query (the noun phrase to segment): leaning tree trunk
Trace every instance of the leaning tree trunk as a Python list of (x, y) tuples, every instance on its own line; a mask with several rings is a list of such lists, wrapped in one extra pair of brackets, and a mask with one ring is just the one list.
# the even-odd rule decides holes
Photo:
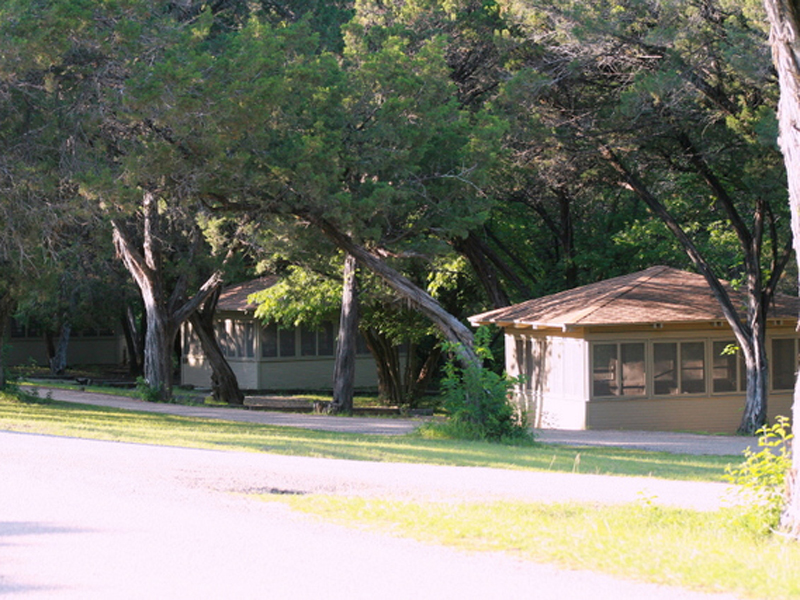
[[(780, 89), (780, 98), (778, 110), (779, 130), (779, 141), (787, 171), (793, 240), (796, 258), (800, 267), (800, 3), (796, 0), (763, 0), (771, 28), (770, 41), (774, 65), (779, 75)], [(788, 480), (787, 501), (782, 518), (782, 525), (796, 538), (800, 539), (800, 454), (792, 449), (793, 464)], [(795, 381), (792, 424), (800, 423), (800, 379)]]
[(244, 395), (239, 386), (237, 378), (220, 347), (214, 329), (214, 316), (221, 289), (218, 285), (216, 289), (206, 300), (201, 310), (196, 311), (189, 317), (189, 321), (200, 342), (204, 354), (211, 368), (212, 397), (217, 401), (233, 405), (244, 405)]
[[(761, 252), (761, 229), (763, 225), (764, 207), (760, 204), (755, 217), (755, 236), (750, 233), (727, 195), (721, 192), (718, 195), (736, 232), (745, 255), (745, 264), (747, 277), (748, 323), (743, 322), (727, 290), (686, 232), (636, 173), (629, 169), (611, 148), (603, 146), (599, 149), (601, 155), (621, 176), (620, 182), (625, 188), (633, 191), (664, 224), (676, 238), (701, 275), (703, 275), (744, 353), (748, 376), (745, 412), (738, 433), (751, 434), (765, 423), (767, 403), (767, 389), (765, 341), (764, 334), (766, 308), (774, 292), (774, 284), (785, 266), (786, 254), (775, 265), (767, 289), (761, 290), (760, 262)], [(712, 187), (719, 190), (719, 183), (695, 154), (690, 141), (685, 141), (686, 150), (699, 164), (698, 169), (713, 183)]]
[(765, 325), (760, 318), (751, 324), (752, 339), (737, 339), (744, 356), (746, 375), (746, 396), (747, 400), (740, 425), (737, 432), (743, 435), (752, 435), (767, 423), (768, 380), (769, 374), (766, 352)]
[(341, 311), (333, 377), (333, 400), (329, 410), (332, 414), (352, 412), (355, 378), (355, 368), (357, 348), (358, 324), (359, 319), (358, 310), (358, 294), (357, 263), (353, 255), (347, 254), (345, 260)]
[(481, 362), (474, 349), (474, 338), (470, 329), (441, 306), (438, 301), (365, 248), (356, 243), (348, 236), (339, 230), (330, 222), (318, 216), (307, 213), (297, 215), (319, 228), (338, 248), (355, 257), (358, 263), (381, 278), (386, 285), (401, 297), (405, 299), (419, 312), (431, 320), (441, 332), (445, 339), (454, 344), (454, 350), (460, 362), (466, 367), (481, 367)]

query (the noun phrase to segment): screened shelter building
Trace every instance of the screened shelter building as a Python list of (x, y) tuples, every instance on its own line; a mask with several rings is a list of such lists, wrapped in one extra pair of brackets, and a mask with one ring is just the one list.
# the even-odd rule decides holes
[[(470, 318), (472, 325), (495, 324), (504, 330), (506, 370), (510, 376), (525, 375), (524, 382), (515, 388), (514, 399), (536, 427), (572, 429), (621, 429), (722, 432), (734, 434), (740, 423), (745, 401), (745, 369), (732, 332), (703, 276), (660, 265), (641, 271), (476, 315)], [(795, 373), (798, 363), (797, 298), (778, 294), (769, 309), (767, 327), (767, 352), (769, 364), (768, 416), (790, 415)], [(744, 307), (743, 297), (732, 290), (733, 301)]]

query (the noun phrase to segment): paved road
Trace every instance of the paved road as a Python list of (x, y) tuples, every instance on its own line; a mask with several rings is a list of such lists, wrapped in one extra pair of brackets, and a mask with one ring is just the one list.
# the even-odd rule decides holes
[[(630, 582), (582, 571), (567, 571), (489, 553), (465, 553), (372, 532), (348, 529), (292, 513), (281, 504), (261, 502), (234, 492), (291, 490), (354, 494), (419, 495), (456, 499), (503, 495), (539, 497), (549, 494), (573, 495), (621, 493), (623, 479), (631, 481), (627, 494), (652, 480), (499, 471), (490, 469), (381, 464), (151, 446), (0, 432), (0, 595), (12, 599), (33, 600), (277, 598), (381, 599), (436, 598), (482, 599), (491, 598), (541, 598), (609, 600), (641, 599), (659, 600), (715, 598), (729, 600), (732, 596), (694, 594), (681, 589)], [(674, 497), (693, 498), (718, 492), (718, 484), (672, 482)]]
[[(399, 419), (344, 417), (268, 411), (258, 411), (220, 407), (191, 406), (148, 403), (140, 400), (116, 396), (40, 387), (38, 392), (43, 396), (48, 395), (57, 400), (127, 409), (204, 418), (214, 418), (330, 431), (390, 435), (399, 435), (411, 432), (424, 421), (417, 419)], [(536, 430), (537, 437), (541, 442), (572, 445), (607, 446), (691, 454), (740, 455), (747, 446), (757, 448), (757, 437), (705, 435), (644, 431), (600, 431)]]

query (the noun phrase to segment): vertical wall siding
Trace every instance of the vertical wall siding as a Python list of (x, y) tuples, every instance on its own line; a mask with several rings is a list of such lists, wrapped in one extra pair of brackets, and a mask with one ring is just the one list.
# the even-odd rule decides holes
[(543, 428), (582, 429), (586, 427), (586, 379), (584, 375), (586, 367), (586, 341), (579, 338), (523, 334), (506, 334), (507, 371), (513, 376), (526, 375), (526, 382), (515, 389), (514, 399), (520, 409), (526, 412), (532, 427)]

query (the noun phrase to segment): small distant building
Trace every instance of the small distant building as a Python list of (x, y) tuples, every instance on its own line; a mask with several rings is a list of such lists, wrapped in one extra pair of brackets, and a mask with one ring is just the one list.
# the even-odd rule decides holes
[[(113, 329), (72, 329), (67, 348), (67, 362), (68, 366), (83, 365), (121, 365), (127, 361), (127, 351), (123, 335)], [(49, 366), (47, 346), (43, 330), (34, 323), (28, 323), (12, 318), (7, 328), (7, 338), (2, 340), (5, 353), (5, 363), (10, 366), (32, 365)]]
[[(247, 300), (251, 294), (267, 289), (277, 282), (277, 277), (269, 276), (225, 288), (221, 294), (216, 311), (216, 329), (218, 341), (243, 390), (332, 390), (335, 348), (338, 325), (328, 321), (317, 328), (304, 327), (279, 327), (276, 323), (265, 324), (254, 318), (255, 306)], [(211, 371), (198, 339), (187, 322), (182, 329), (182, 349), (181, 384), (209, 388)], [(364, 344), (360, 342), (356, 362), (356, 389), (377, 390), (377, 371), (373, 358)]]
[[(735, 346), (734, 335), (703, 276), (659, 265), (648, 269), (473, 316), (469, 319), (474, 326), (493, 324), (502, 328), (505, 336), (506, 371), (512, 376), (525, 375), (526, 381), (515, 390), (515, 398), (535, 426), (545, 428), (594, 429), (680, 430), (734, 433), (739, 426), (745, 401), (745, 361), (736, 353), (725, 351)], [(798, 298), (778, 294), (768, 312), (767, 351), (770, 368), (769, 416), (790, 415), (795, 372), (798, 364)], [(732, 291), (734, 301), (744, 306), (742, 298)]]

